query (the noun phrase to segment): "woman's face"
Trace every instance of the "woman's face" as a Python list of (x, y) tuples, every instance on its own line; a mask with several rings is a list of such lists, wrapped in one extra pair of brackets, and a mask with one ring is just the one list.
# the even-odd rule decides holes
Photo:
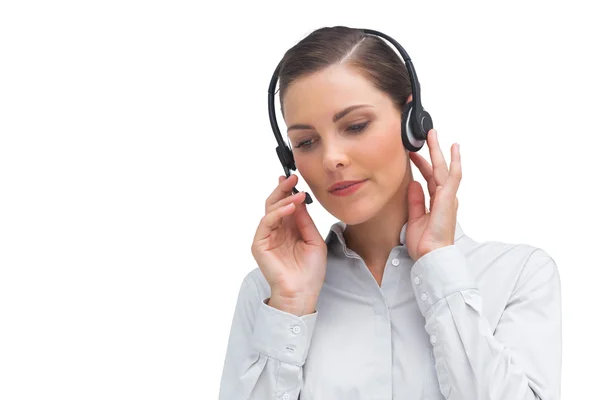
[[(334, 65), (315, 73), (298, 79), (289, 86), (283, 100), (283, 112), (294, 157), (298, 171), (306, 181), (316, 199), (334, 216), (350, 225), (361, 223), (375, 216), (385, 205), (398, 198), (400, 189), (409, 167), (407, 150), (403, 146), (401, 135), (401, 114), (395, 107), (390, 97), (376, 88), (353, 68), (345, 65)], [(340, 180), (365, 180), (362, 187), (349, 196), (335, 196), (327, 190), (330, 186)], [(357, 107), (346, 113), (342, 111), (349, 107)]]

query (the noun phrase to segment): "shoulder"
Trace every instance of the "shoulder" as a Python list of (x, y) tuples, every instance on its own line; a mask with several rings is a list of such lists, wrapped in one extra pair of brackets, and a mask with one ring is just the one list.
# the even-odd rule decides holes
[(472, 274), (477, 287), (483, 295), (483, 313), (494, 327), (500, 320), (509, 304), (552, 304), (560, 298), (560, 279), (556, 263), (546, 250), (527, 243), (514, 243), (499, 241), (477, 241), (467, 236), (463, 236), (454, 243), (465, 257), (467, 267)]
[(464, 234), (455, 244), (464, 255), (474, 261), (479, 261), (489, 263), (499, 263), (505, 265), (519, 265), (522, 267), (529, 262), (548, 261), (553, 260), (549, 253), (544, 249), (527, 243), (522, 243), (499, 241), (489, 240), (491, 241), (478, 241)]
[(465, 235), (454, 243), (465, 257), (470, 268), (476, 275), (479, 281), (496, 285), (504, 283), (514, 288), (518, 282), (535, 277), (543, 280), (545, 279), (558, 278), (558, 271), (557, 266), (553, 258), (545, 249), (526, 243), (515, 243), (500, 241), (477, 241)]

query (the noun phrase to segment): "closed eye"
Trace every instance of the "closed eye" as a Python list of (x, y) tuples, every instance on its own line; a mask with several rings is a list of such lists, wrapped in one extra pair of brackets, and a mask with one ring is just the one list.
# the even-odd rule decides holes
[[(352, 134), (356, 134), (361, 132), (369, 125), (369, 121), (363, 123), (350, 125), (348, 126), (347, 131), (351, 133)], [(295, 148), (299, 148), (303, 150), (305, 150), (311, 147), (312, 147), (312, 140), (307, 140), (299, 143)]]
[(354, 124), (349, 126), (347, 130), (351, 132), (360, 132), (366, 128), (368, 126), (369, 122), (363, 122), (365, 123), (358, 124)]

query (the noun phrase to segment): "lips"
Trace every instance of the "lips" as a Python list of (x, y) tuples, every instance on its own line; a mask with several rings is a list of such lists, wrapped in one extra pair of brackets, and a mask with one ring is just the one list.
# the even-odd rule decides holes
[(338, 190), (341, 190), (354, 185), (365, 181), (366, 179), (364, 180), (344, 181), (338, 182), (330, 187), (328, 190), (331, 192)]
[(337, 189), (331, 190), (329, 193), (333, 196), (341, 196), (343, 197), (350, 196), (357, 192), (361, 190), (367, 180), (357, 181), (354, 183), (347, 183), (347, 181), (344, 183), (339, 182), (333, 187), (340, 187)]
[(339, 190), (344, 189), (348, 187), (352, 186), (356, 183), (352, 184), (348, 184), (343, 186), (338, 186), (333, 189), (334, 190)]

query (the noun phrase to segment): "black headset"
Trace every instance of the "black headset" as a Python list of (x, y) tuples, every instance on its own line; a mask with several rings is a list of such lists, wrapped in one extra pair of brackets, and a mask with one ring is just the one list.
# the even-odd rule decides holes
[[(369, 29), (361, 29), (366, 34), (382, 37), (392, 43), (402, 56), (410, 78), (413, 98), (412, 101), (406, 104), (403, 109), (401, 127), (401, 132), (403, 144), (406, 149), (412, 152), (416, 152), (420, 150), (426, 141), (429, 130), (433, 128), (432, 120), (430, 115), (423, 107), (421, 103), (420, 88), (419, 82), (414, 67), (410, 58), (407, 53), (397, 41), (387, 35), (377, 31)], [(276, 151), (285, 173), (287, 179), (290, 175), (290, 170), (296, 170), (296, 167), (292, 151), (285, 143), (278, 127), (275, 112), (275, 90), (281, 65), (281, 60), (272, 76), (268, 91), (268, 103), (269, 117), (272, 129), (278, 144)], [(309, 205), (313, 200), (307, 191), (304, 203)], [(294, 194), (299, 193), (295, 187), (292, 189)]]

